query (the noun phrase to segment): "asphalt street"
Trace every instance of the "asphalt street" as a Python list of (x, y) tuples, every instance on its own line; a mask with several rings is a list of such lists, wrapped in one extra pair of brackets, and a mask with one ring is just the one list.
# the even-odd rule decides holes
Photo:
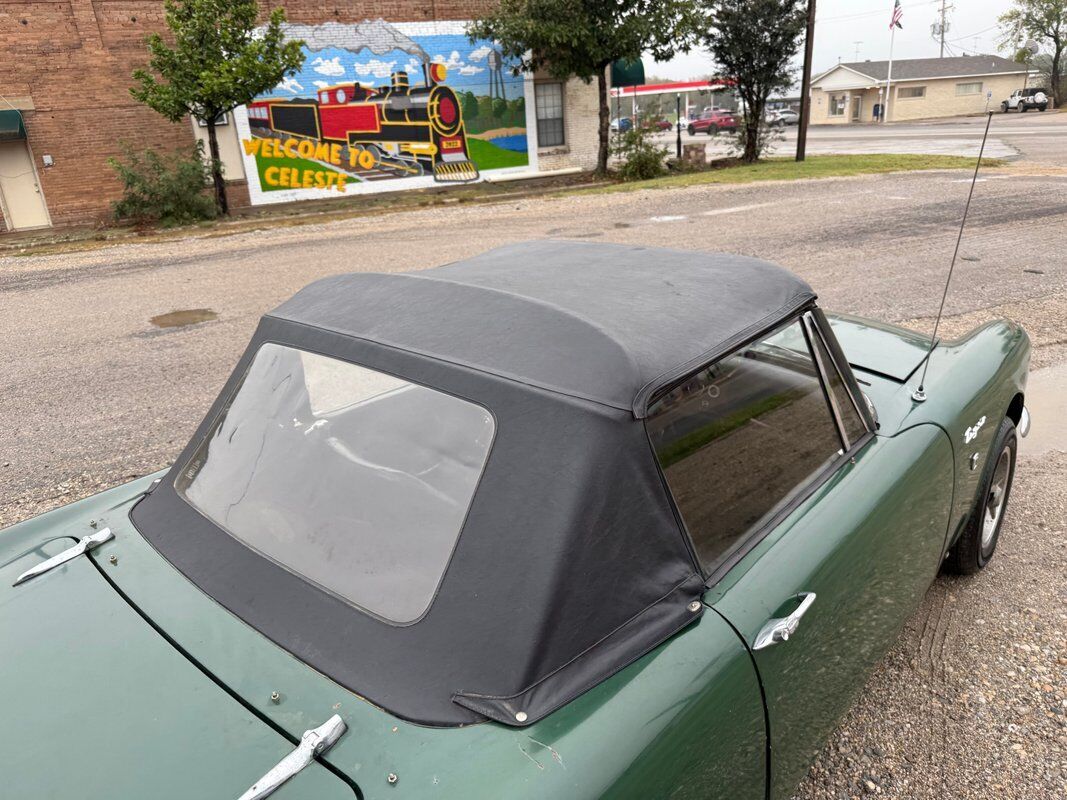
[[(905, 153), (959, 155), (977, 155), (986, 120), (984, 115), (912, 123), (815, 125), (809, 129), (808, 152), (812, 154), (845, 153)], [(1023, 158), (1027, 161), (1062, 166), (1067, 165), (1067, 112), (993, 113), (986, 153), (991, 157), (1010, 159)], [(683, 131), (682, 143), (705, 142), (709, 159), (729, 155), (732, 137), (725, 131), (714, 137), (699, 133), (691, 137)], [(772, 147), (774, 154), (785, 155), (795, 152), (797, 130), (794, 125), (776, 131)], [(673, 152), (677, 136), (672, 131), (656, 134), (656, 140)]]
[[(259, 316), (311, 280), (338, 272), (419, 269), (441, 264), (508, 242), (551, 237), (734, 252), (772, 259), (810, 281), (824, 307), (931, 329), (969, 184), (966, 172), (944, 171), (803, 182), (570, 195), (485, 205), (455, 205), (386, 216), (147, 244), (133, 244), (55, 255), (0, 258), (0, 524), (8, 524), (166, 465), (181, 448), (238, 358)], [(898, 798), (1052, 798), (1067, 793), (1067, 648), (1067, 535), (1066, 443), (1049, 433), (1052, 447), (1024, 451), (1000, 550), (990, 569), (970, 579), (939, 578), (812, 771), (799, 796), (808, 800), (874, 795)], [(1051, 133), (1029, 134), (1030, 115), (995, 118), (1018, 128), (1002, 139), (1023, 154), (1010, 169), (986, 173), (978, 185), (946, 313), (945, 331), (950, 335), (994, 316), (1010, 315), (1027, 327), (1034, 342), (1035, 385), (1044, 385), (1044, 413), (1063, 415), (1067, 346), (1067, 170), (1067, 115), (1044, 115)], [(218, 316), (196, 324), (161, 329), (150, 320), (160, 314), (207, 308)]]

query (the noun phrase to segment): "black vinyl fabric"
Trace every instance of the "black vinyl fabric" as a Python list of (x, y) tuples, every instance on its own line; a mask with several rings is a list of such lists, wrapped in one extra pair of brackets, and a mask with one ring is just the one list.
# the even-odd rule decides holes
[[(648, 397), (677, 377), (812, 300), (807, 286), (774, 266), (751, 259), (641, 248), (554, 242), (512, 246), (451, 266), (405, 275), (350, 274), (316, 282), (264, 318), (228, 383), (167, 477), (130, 512), (137, 529), (178, 569), (214, 599), (315, 669), (399, 717), (427, 725), (454, 726), (490, 719), (513, 725), (534, 723), (642, 655), (698, 617), (704, 581), (669, 499), (642, 423)], [(269, 341), (345, 360), (472, 401), (490, 410), (496, 422), (495, 438), (453, 555), (427, 613), (413, 625), (394, 625), (361, 612), (260, 555), (221, 530), (177, 495), (173, 484), (260, 347)]]
[(680, 376), (814, 297), (807, 284), (778, 266), (750, 257), (609, 244), (540, 241), (505, 246), (454, 264), (419, 272), (343, 274), (315, 282), (281, 305), (271, 315), (393, 346), (559, 393), (627, 410), (642, 418), (649, 395), (665, 381)]

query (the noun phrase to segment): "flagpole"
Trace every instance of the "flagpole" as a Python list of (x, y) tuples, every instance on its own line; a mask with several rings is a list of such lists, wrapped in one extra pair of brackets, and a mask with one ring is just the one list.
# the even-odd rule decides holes
[(891, 41), (889, 51), (889, 57), (887, 71), (886, 91), (883, 114), (882, 123), (888, 122), (889, 118), (891, 87), (891, 81), (893, 61), (893, 48), (895, 37), (896, 24), (891, 24)]

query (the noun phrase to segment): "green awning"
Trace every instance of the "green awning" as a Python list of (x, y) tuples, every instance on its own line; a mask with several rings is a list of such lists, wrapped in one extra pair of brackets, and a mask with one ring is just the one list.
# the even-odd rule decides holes
[(0, 110), (0, 141), (7, 140), (26, 139), (26, 133), (21, 112), (14, 109), (8, 109), (4, 110)]
[(624, 87), (642, 85), (646, 83), (644, 68), (642, 60), (638, 59), (631, 61), (621, 59), (613, 62), (611, 66), (611, 86), (616, 87)]

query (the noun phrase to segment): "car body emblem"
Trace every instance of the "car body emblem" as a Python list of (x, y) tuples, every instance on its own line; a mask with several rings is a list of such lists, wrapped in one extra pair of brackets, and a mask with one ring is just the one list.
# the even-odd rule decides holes
[(986, 416), (982, 416), (975, 424), (975, 425), (966, 429), (964, 437), (965, 443), (971, 443), (977, 436), (979, 431), (986, 421)]

